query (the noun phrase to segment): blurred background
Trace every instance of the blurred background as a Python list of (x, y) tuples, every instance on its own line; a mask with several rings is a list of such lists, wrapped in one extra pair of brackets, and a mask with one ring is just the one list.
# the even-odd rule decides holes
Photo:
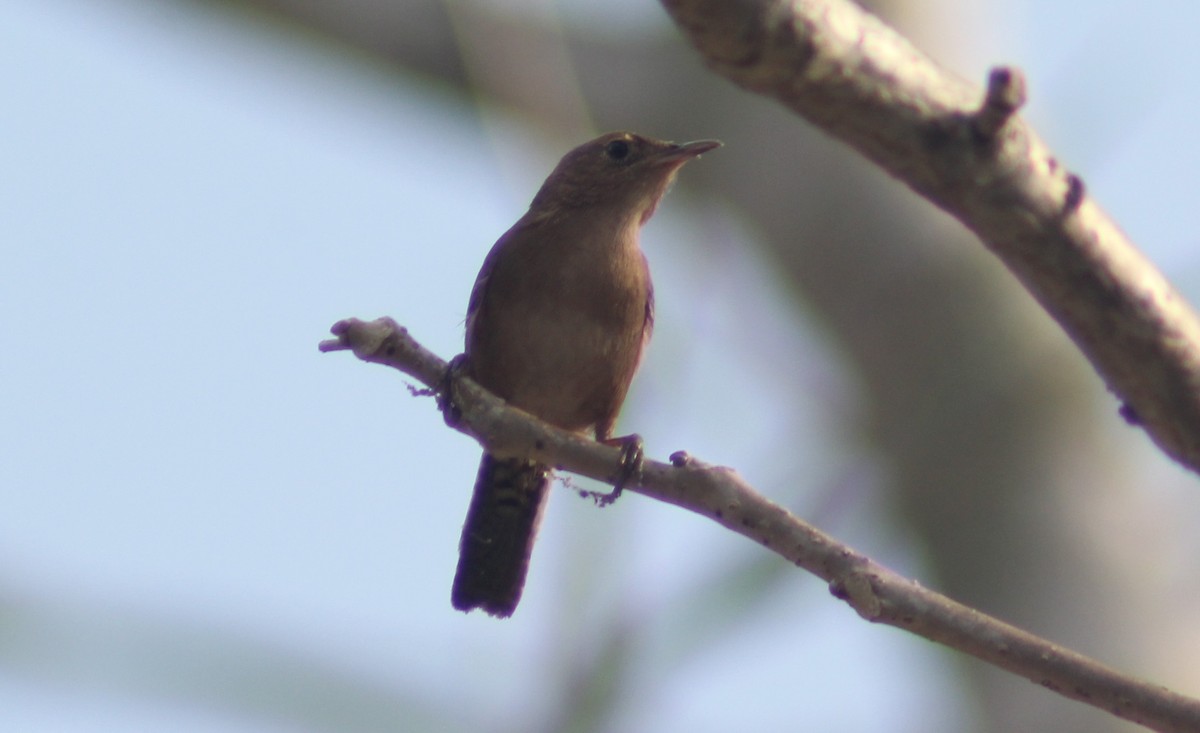
[[(727, 146), (689, 165), (642, 237), (657, 282), (658, 330), (617, 430), (640, 432), (657, 460), (678, 449), (738, 469), (769, 497), (920, 582), (1109, 664), (1192, 695), (1200, 694), (1199, 485), (1117, 417), (1118, 404), (1054, 324), (962, 227), (804, 122), (708, 73), (657, 4), (646, 0), (343, 0), (0, 0), (0, 318), (0, 726), (13, 731), (1024, 731), (1124, 731), (1133, 727), (894, 629), (865, 624), (818, 581), (700, 517), (630, 494), (603, 512), (565, 490), (551, 500), (521, 607), (507, 622), (452, 611), (448, 592), (480, 448), (444, 426), (430, 398), (412, 398), (395, 372), (315, 349), (336, 319), (390, 315), (445, 358), (459, 352), (467, 297), (480, 262), (565, 150), (601, 131), (623, 128), (673, 140), (719, 137)], [(1019, 64), (1030, 79), (1029, 120), (1192, 302), (1200, 301), (1195, 191), (1200, 57), (1189, 51), (1200, 8), (1194, 2), (873, 2), (873, 8), (953, 71), (981, 83), (993, 63)]]

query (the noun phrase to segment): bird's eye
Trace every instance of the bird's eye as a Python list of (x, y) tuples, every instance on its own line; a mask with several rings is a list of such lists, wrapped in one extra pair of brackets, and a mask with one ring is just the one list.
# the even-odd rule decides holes
[(605, 147), (605, 152), (611, 159), (619, 161), (625, 159), (630, 152), (630, 146), (627, 140), (621, 139), (610, 141)]

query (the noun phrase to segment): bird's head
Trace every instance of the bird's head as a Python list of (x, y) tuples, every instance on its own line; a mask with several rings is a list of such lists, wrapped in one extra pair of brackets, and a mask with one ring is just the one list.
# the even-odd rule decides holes
[(628, 132), (611, 132), (581, 145), (566, 154), (546, 180), (532, 202), (531, 211), (552, 216), (570, 209), (585, 207), (603, 207), (636, 217), (639, 224), (645, 222), (653, 213), (659, 201), (666, 192), (680, 167), (689, 160), (722, 145), (716, 140), (704, 140), (680, 144), (662, 141)]

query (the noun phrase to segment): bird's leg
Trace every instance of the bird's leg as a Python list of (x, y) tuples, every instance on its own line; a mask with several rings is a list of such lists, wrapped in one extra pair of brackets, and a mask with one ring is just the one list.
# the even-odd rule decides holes
[(630, 434), (631, 435), (601, 439), (597, 441), (607, 445), (621, 448), (621, 464), (616, 475), (613, 480), (613, 489), (610, 493), (594, 492), (589, 492), (598, 505), (603, 507), (613, 503), (621, 494), (626, 483), (640, 475), (644, 458), (644, 442), (640, 435)]
[(457, 428), (461, 419), (461, 411), (454, 402), (454, 394), (455, 382), (465, 366), (467, 358), (465, 354), (459, 354), (451, 359), (435, 392), (437, 404), (443, 415), (444, 420), (449, 427)]

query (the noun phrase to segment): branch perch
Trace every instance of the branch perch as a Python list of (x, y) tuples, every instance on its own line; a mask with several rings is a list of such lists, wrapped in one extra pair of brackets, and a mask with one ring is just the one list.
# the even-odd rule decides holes
[(1025, 101), (1025, 83), (1018, 70), (1001, 67), (992, 72), (986, 92), (949, 73), (876, 18), (847, 0), (660, 0), (712, 70), (748, 90), (774, 99), (861, 153), (970, 228), (1072, 338), (1108, 386), (1124, 402), (1120, 413), (1132, 424), (1141, 424), (1164, 453), (1200, 473), (1200, 324), (1194, 311), (1086, 193), (1081, 178), (1065, 169), (1016, 112)]
[[(1180, 733), (1200, 731), (1200, 702), (1120, 673), (1093, 660), (972, 609), (908, 580), (807, 524), (755, 491), (733, 469), (705, 464), (681, 451), (672, 455), (670, 464), (645, 460), (641, 471), (624, 488), (693, 511), (753, 540), (827, 582), (833, 595), (847, 602), (864, 619), (901, 628), (1010, 671), (1058, 693), (1159, 731)], [(448, 387), (455, 414), (446, 421), (496, 454), (529, 457), (549, 465), (603, 481), (619, 473), (622, 451), (547, 425), (528, 414), (511, 407), (464, 376), (447, 377), (448, 363), (420, 345), (390, 317), (368, 322), (352, 319), (337, 322), (331, 331), (338, 338), (320, 343), (321, 352), (352, 350), (361, 360), (393, 367), (439, 392)]]

